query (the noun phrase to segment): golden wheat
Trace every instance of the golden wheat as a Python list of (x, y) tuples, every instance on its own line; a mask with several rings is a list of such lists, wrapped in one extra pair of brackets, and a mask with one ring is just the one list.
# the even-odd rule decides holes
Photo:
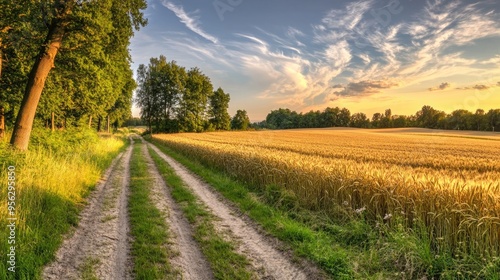
[(221, 169), (248, 183), (262, 187), (273, 184), (292, 192), (303, 206), (312, 209), (332, 210), (341, 206), (355, 213), (363, 212), (366, 219), (373, 222), (398, 223), (414, 229), (423, 225), (436, 251), (460, 252), (487, 257), (500, 256), (500, 238), (500, 143), (498, 138), (481, 139), (425, 134), (384, 133), (362, 130), (295, 130), (291, 131), (238, 132), (194, 134), (158, 135), (154, 137), (176, 150), (194, 157), (207, 164)]

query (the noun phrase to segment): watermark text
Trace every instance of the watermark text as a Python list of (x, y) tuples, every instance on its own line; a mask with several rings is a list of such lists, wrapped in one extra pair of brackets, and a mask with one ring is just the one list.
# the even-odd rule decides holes
[(8, 248), (7, 257), (8, 270), (11, 272), (15, 272), (16, 266), (16, 219), (17, 221), (16, 212), (16, 177), (15, 166), (8, 166), (8, 180), (7, 185), (8, 187), (7, 200), (8, 213), (7, 222), (8, 220), (7, 227), (9, 231), (7, 243), (9, 244)]

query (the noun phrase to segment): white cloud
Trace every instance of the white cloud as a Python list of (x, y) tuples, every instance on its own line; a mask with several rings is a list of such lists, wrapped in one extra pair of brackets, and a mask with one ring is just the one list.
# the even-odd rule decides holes
[(344, 68), (348, 65), (352, 58), (351, 51), (348, 42), (344, 40), (342, 41), (341, 41), (336, 44), (328, 46), (326, 50), (325, 51), (325, 57), (327, 61), (333, 65), (333, 67), (338, 68)]
[(199, 26), (200, 22), (199, 22), (198, 18), (188, 15), (184, 10), (182, 6), (177, 6), (171, 2), (164, 0), (162, 0), (162, 5), (173, 12), (179, 18), (181, 22), (185, 24), (187, 28), (204, 38), (210, 41), (214, 44), (218, 42), (217, 38), (207, 33)]
[[(405, 23), (394, 22), (389, 26), (384, 26), (376, 21), (369, 11), (375, 1), (359, 1), (349, 4), (343, 9), (338, 9), (327, 12), (324, 17), (307, 32), (290, 27), (280, 36), (258, 28), (259, 34), (244, 33), (234, 34), (234, 40), (227, 40), (222, 44), (211, 44), (218, 39), (202, 31), (197, 18), (187, 15), (183, 9), (164, 0), (164, 5), (175, 13), (187, 27), (209, 41), (188, 39), (186, 34), (170, 39), (169, 45), (178, 51), (222, 67), (227, 72), (239, 73), (247, 78), (249, 84), (259, 85), (258, 96), (289, 107), (298, 110), (316, 105), (322, 106), (314, 102), (326, 102), (334, 98), (355, 98), (377, 94), (386, 90), (427, 82), (433, 79), (433, 84), (422, 86), (422, 90), (429, 88), (447, 89), (446, 85), (438, 85), (442, 81), (449, 81), (456, 85), (451, 75), (470, 75), (479, 78), (487, 65), (500, 63), (499, 56), (480, 62), (475, 59), (465, 58), (462, 52), (451, 52), (449, 48), (473, 43), (479, 38), (499, 36), (500, 24), (495, 18), (496, 13), (484, 13), (474, 4), (460, 4), (460, 0), (451, 3), (429, 0), (422, 11), (417, 12), (417, 18), (405, 19)], [(338, 89), (339, 84), (345, 85), (343, 89)]]

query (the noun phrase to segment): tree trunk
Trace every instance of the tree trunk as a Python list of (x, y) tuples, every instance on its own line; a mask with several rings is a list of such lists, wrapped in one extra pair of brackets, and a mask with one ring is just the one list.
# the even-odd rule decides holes
[(0, 81), (1, 79), (2, 70), (3, 64), (3, 54), (2, 47), (3, 49), (1, 38), (0, 41)]
[(0, 139), (3, 139), (5, 135), (5, 121), (4, 112), (4, 108), (1, 104), (0, 106)]
[(151, 117), (149, 117), (148, 120), (148, 125), (149, 131), (151, 135), (153, 134), (152, 130)]
[(54, 66), (54, 61), (62, 42), (68, 22), (67, 18), (71, 11), (76, 1), (56, 1), (55, 7), (57, 16), (53, 18), (49, 27), (48, 33), (44, 43), (41, 47), (38, 55), (29, 75), (27, 84), (22, 102), (16, 120), (12, 136), (10, 143), (16, 148), (22, 150), (27, 149), (35, 115), (39, 100), (45, 84), (46, 79), (50, 71)]
[[(5, 136), (5, 125), (4, 108), (2, 104), (0, 104), (0, 139), (3, 139)], [(0, 79), (1, 81), (2, 68), (3, 64), (2, 63), (3, 61), (2, 42), (0, 38)]]
[(101, 119), (103, 118), (99, 117), (98, 120), (97, 128), (97, 132), (100, 132), (101, 130)]
[(107, 119), (107, 133), (110, 133), (110, 118), (108, 114)]
[(92, 115), (90, 115), (89, 120), (88, 126), (89, 128), (90, 129), (92, 125)]
[(55, 115), (53, 111), (51, 114), (51, 131), (54, 132), (55, 130)]

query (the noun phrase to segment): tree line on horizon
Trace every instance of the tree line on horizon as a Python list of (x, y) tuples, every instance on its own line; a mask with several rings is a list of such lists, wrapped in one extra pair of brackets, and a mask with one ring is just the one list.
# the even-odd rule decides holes
[(141, 118), (147, 126), (149, 131), (153, 133), (164, 132), (170, 133), (183, 132), (196, 132), (229, 130), (231, 129), (246, 130), (250, 122), (246, 110), (238, 110), (235, 116), (231, 118), (228, 112), (230, 97), (221, 87), (214, 89), (210, 79), (197, 67), (186, 70), (186, 68), (178, 65), (176, 61), (167, 61), (165, 56), (161, 55), (157, 58), (151, 58), (148, 65), (140, 64), (137, 71), (137, 87), (135, 102), (140, 109)]
[(500, 131), (500, 109), (491, 109), (487, 112), (482, 109), (477, 109), (475, 113), (463, 109), (459, 109), (447, 114), (428, 105), (425, 105), (413, 115), (408, 116), (404, 115), (393, 115), (391, 109), (386, 109), (384, 113), (374, 113), (371, 119), (365, 113), (357, 113), (351, 114), (348, 109), (336, 107), (334, 108), (329, 107), (321, 111), (318, 110), (305, 113), (298, 113), (285, 108), (274, 110), (269, 113), (264, 121), (252, 124), (252, 127), (259, 129), (282, 129), (305, 128), (345, 127), (368, 128), (393, 128), (416, 127), (435, 129), (456, 130), (499, 131)]
[(132, 93), (136, 86), (131, 68), (131, 58), (128, 47), (135, 30), (147, 24), (142, 12), (147, 6), (146, 0), (110, 0), (90, 1), (68, 0), (34, 1), (18, 1), (0, 0), (0, 138), (4, 136), (6, 127), (12, 128), (11, 145), (22, 150), (27, 149), (32, 127), (64, 128), (69, 127), (90, 127), (100, 130), (104, 128), (106, 123), (119, 126), (131, 116)]

